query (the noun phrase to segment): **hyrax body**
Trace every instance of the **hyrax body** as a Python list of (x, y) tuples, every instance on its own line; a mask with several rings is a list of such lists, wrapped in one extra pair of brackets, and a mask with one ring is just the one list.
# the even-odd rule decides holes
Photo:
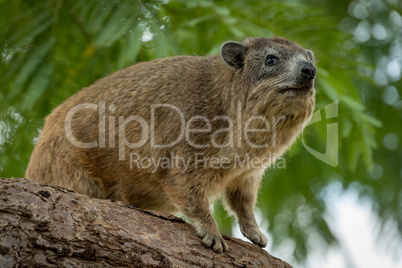
[(254, 215), (254, 208), (261, 179), (267, 165), (281, 155), (293, 142), (312, 115), (315, 101), (314, 85), (315, 69), (311, 52), (284, 38), (249, 38), (241, 43), (227, 42), (221, 47), (221, 55), (207, 57), (179, 56), (140, 63), (114, 73), (75, 94), (54, 110), (47, 118), (38, 142), (34, 150), (25, 177), (46, 184), (55, 184), (93, 197), (117, 199), (140, 208), (184, 214), (191, 220), (204, 244), (218, 253), (228, 248), (210, 212), (210, 201), (222, 194), (228, 210), (236, 215), (243, 234), (253, 242), (263, 247), (267, 245), (267, 239), (258, 228)]

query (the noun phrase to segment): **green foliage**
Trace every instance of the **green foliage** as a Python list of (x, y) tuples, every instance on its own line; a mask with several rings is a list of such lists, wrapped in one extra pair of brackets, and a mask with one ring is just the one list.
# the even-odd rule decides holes
[[(286, 155), (286, 169), (275, 168), (267, 172), (259, 199), (259, 211), (269, 222), (269, 231), (273, 237), (271, 242), (275, 247), (288, 238), (295, 241), (294, 257), (302, 261), (313, 248), (307, 241), (312, 233), (318, 234), (323, 245), (337, 244), (324, 216), (326, 208), (324, 191), (332, 182), (340, 182), (344, 188), (354, 187), (363, 197), (370, 198), (382, 224), (390, 220), (397, 222), (400, 236), (402, 232), (402, 199), (400, 170), (402, 159), (400, 142), (393, 150), (383, 145), (384, 136), (389, 133), (401, 134), (401, 103), (385, 104), (382, 99), (384, 89), (390, 86), (400, 89), (401, 81), (396, 79), (380, 83), (373, 79), (378, 63), (400, 41), (401, 30), (388, 20), (389, 16), (401, 15), (400, 7), (382, 4), (366, 4), (369, 15), (365, 20), (347, 13), (361, 1), (317, 1), (311, 0), (233, 1), (145, 1), (113, 0), (65, 1), (61, 0), (45, 1), (0, 1), (0, 42), (1, 58), (0, 73), (0, 177), (23, 176), (30, 155), (46, 115), (54, 108), (77, 91), (112, 72), (140, 61), (181, 54), (198, 55), (218, 53), (222, 42), (229, 40), (240, 40), (248, 36), (270, 36), (279, 35), (293, 40), (314, 51), (317, 61), (318, 74), (317, 85), (317, 111), (329, 104), (339, 101), (339, 116), (331, 121), (339, 123), (339, 165), (332, 167), (318, 160), (304, 150), (301, 140)], [(375, 22), (372, 17), (387, 28), (389, 34), (386, 40), (357, 41), (352, 32), (363, 20)], [(306, 128), (304, 139), (309, 146), (322, 152), (327, 138), (327, 122), (317, 122)], [(217, 205), (216, 210), (222, 230), (229, 234), (233, 221), (224, 214), (222, 206)], [(378, 177), (366, 171), (374, 167), (381, 170), (382, 176)]]

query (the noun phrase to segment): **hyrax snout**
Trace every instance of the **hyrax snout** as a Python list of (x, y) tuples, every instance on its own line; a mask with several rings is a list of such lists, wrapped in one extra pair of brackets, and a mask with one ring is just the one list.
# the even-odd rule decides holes
[(227, 245), (218, 230), (217, 225), (210, 212), (210, 202), (215, 198), (222, 196), (227, 209), (236, 216), (243, 234), (253, 242), (262, 247), (266, 246), (267, 239), (260, 230), (254, 216), (254, 208), (260, 183), (265, 169), (290, 146), (312, 115), (315, 102), (314, 80), (316, 75), (316, 69), (313, 64), (313, 53), (282, 37), (268, 38), (249, 38), (241, 42), (226, 42), (222, 46), (220, 55), (206, 57), (180, 56), (139, 63), (114, 73), (81, 90), (55, 109), (47, 118), (42, 132), (30, 160), (25, 177), (42, 183), (58, 185), (90, 196), (120, 200), (140, 208), (185, 214), (191, 221), (204, 244), (219, 253), (227, 249)]

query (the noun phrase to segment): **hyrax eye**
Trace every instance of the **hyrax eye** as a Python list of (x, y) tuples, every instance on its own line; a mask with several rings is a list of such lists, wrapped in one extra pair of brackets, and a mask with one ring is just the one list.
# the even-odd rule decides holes
[(279, 61), (279, 59), (273, 55), (268, 55), (266, 58), (265, 63), (267, 66), (271, 66), (276, 65)]

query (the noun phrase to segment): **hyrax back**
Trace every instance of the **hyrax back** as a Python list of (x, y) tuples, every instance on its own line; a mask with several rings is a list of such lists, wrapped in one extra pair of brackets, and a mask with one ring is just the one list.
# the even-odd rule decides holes
[(200, 57), (180, 56), (140, 63), (114, 73), (75, 94), (54, 110), (47, 118), (38, 142), (34, 150), (25, 176), (42, 183), (59, 185), (78, 192), (100, 198), (113, 198), (144, 209), (160, 210), (173, 213), (181, 212), (191, 219), (204, 244), (217, 252), (228, 249), (209, 210), (209, 201), (223, 193), (227, 209), (235, 214), (243, 234), (253, 242), (264, 247), (268, 241), (258, 228), (253, 212), (261, 179), (265, 168), (288, 148), (311, 117), (314, 106), (314, 80), (316, 71), (311, 52), (288, 40), (276, 37), (271, 39), (261, 38), (249, 38), (241, 43), (229, 42), (223, 44), (220, 56)]

